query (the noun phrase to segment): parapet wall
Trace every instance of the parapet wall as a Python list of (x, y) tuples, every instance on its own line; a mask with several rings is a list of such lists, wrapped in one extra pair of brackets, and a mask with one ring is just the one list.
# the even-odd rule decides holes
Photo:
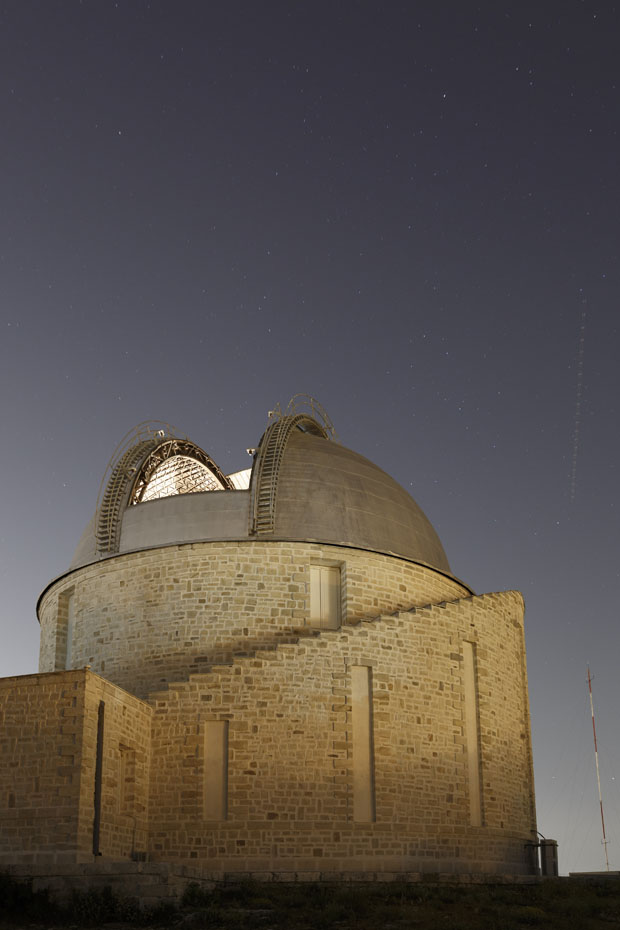
[(64, 668), (67, 656), (67, 596), (72, 597), (70, 666), (76, 668), (86, 666), (140, 697), (170, 681), (178, 680), (242, 651), (248, 651), (310, 622), (310, 566), (318, 562), (341, 566), (342, 618), (347, 624), (401, 608), (450, 600), (471, 593), (462, 583), (431, 568), (397, 557), (344, 547), (304, 543), (243, 541), (189, 544), (124, 554), (73, 571), (46, 590), (40, 605), (41, 639), (40, 672)]

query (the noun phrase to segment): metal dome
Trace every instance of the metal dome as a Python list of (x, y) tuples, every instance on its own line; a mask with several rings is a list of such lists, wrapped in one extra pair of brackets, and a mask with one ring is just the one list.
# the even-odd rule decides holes
[(430, 522), (415, 501), (394, 479), (365, 457), (328, 439), (325, 429), (315, 420), (305, 415), (283, 416), (269, 427), (260, 444), (252, 482), (253, 514), (252, 532), (257, 536), (268, 538), (309, 540), (387, 552), (425, 563), (442, 571), (450, 572), (449, 564), (440, 541)]
[(396, 481), (366, 458), (333, 441), (334, 431), (328, 416), (312, 398), (308, 412), (302, 412), (298, 394), (285, 413), (277, 407), (256, 451), (249, 490), (223, 473), (210, 456), (188, 439), (175, 436), (170, 429), (154, 429), (158, 424), (141, 425), (125, 437), (111, 461), (101, 486), (97, 509), (76, 550), (71, 568), (125, 552), (183, 543), (252, 539), (306, 541), (340, 545), (393, 554), (450, 573), (450, 568), (440, 540), (420, 507)]

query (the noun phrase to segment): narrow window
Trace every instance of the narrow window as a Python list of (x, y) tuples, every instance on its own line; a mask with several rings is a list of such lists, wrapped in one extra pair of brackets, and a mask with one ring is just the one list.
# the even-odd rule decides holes
[(465, 709), (465, 729), (467, 761), (470, 817), (471, 826), (481, 826), (483, 822), (479, 719), (478, 694), (476, 667), (476, 648), (473, 642), (464, 641), (463, 648), (464, 685)]
[(351, 666), (352, 713), (353, 779), (353, 818), (355, 822), (374, 822), (376, 818), (375, 801), (374, 752), (372, 692), (372, 669), (366, 666)]
[(102, 800), (102, 779), (104, 744), (105, 712), (105, 702), (100, 700), (98, 707), (96, 746), (94, 788), (94, 792), (93, 801), (94, 805), (93, 828), (93, 855), (97, 856), (101, 855), (100, 846), (101, 814)]
[(72, 590), (67, 596), (66, 619), (66, 643), (65, 668), (69, 670), (72, 666), (73, 646), (75, 606), (74, 592)]
[(341, 577), (340, 568), (336, 566), (316, 565), (310, 565), (310, 623), (314, 626), (325, 629), (339, 629), (341, 621)]
[(204, 725), (204, 780), (203, 803), (204, 819), (208, 821), (223, 821), (227, 819), (228, 809), (228, 721), (207, 721)]
[(58, 600), (56, 630), (55, 670), (70, 669), (72, 661), (74, 626), (74, 589), (60, 593)]
[(133, 813), (135, 804), (135, 784), (136, 780), (135, 769), (135, 750), (125, 745), (119, 744), (119, 776), (118, 791), (117, 795), (118, 799), (118, 813), (125, 815), (130, 815)]

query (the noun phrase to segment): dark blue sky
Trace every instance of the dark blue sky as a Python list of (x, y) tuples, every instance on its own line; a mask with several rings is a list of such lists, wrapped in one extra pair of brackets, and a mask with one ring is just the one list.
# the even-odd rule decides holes
[[(620, 752), (618, 748), (619, 430), (618, 404), (620, 15), (613, 3), (489, 3), (200, 2), (196, 0), (1, 0), (0, 5), (0, 170), (1, 409), (4, 438), (0, 520), (3, 599), (0, 675), (35, 670), (39, 635), (33, 607), (41, 589), (65, 568), (95, 505), (100, 479), (120, 437), (147, 417), (170, 421), (230, 471), (249, 466), (246, 447), (257, 445), (270, 408), (302, 390), (324, 403), (344, 444), (370, 457), (411, 491), (438, 530), (455, 574), (481, 592), (517, 587), (524, 593), (540, 831), (559, 840), (562, 868), (594, 869), (603, 866), (585, 675), (592, 665), (612, 867), (620, 868)], [(583, 382), (578, 386), (579, 341), (583, 324)]]

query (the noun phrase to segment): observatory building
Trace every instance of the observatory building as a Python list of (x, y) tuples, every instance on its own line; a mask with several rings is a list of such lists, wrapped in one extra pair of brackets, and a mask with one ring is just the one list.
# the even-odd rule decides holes
[(127, 437), (107, 469), (96, 510), (65, 573), (47, 586), (37, 605), (41, 632), (40, 674), (0, 679), (0, 868), (15, 867), (32, 874), (121, 868), (214, 879), (233, 876), (319, 878), (417, 877), (431, 873), (522, 876), (535, 873), (536, 829), (521, 594), (513, 591), (478, 595), (453, 575), (437, 533), (412, 497), (374, 463), (337, 443), (328, 417), (316, 402), (298, 395), (285, 411), (275, 410), (246, 471), (227, 476), (201, 447), (157, 424), (144, 424)]

